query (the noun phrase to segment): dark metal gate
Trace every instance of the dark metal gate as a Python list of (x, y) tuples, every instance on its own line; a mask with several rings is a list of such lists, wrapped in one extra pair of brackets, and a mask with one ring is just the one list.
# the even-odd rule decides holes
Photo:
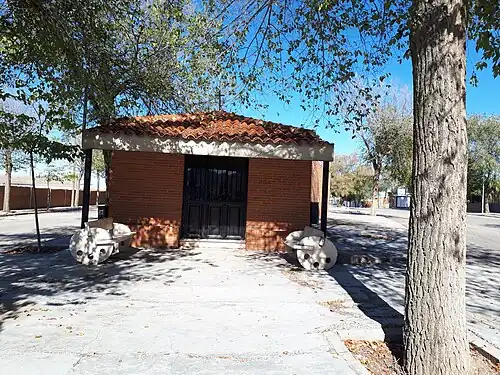
[(182, 232), (183, 237), (192, 238), (216, 238), (243, 239), (245, 234), (247, 191), (248, 159), (239, 158), (202, 156), (186, 155), (185, 160)]

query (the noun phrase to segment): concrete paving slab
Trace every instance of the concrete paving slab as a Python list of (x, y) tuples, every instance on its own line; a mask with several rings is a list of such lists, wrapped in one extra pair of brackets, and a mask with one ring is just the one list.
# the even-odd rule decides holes
[[(9, 316), (0, 323), (0, 339), (3, 351), (0, 361), (0, 368), (14, 369), (20, 375), (36, 373), (49, 374), (107, 374), (117, 372), (124, 374), (213, 374), (217, 373), (266, 374), (330, 374), (349, 375), (358, 373), (338, 350), (344, 346), (338, 336), (333, 344), (324, 334), (346, 324), (344, 320), (358, 307), (350, 301), (345, 314), (328, 310), (320, 301), (330, 298), (349, 300), (348, 294), (326, 273), (312, 277), (292, 271), (293, 267), (279, 256), (235, 250), (211, 249), (206, 251), (154, 251), (124, 252), (102, 265), (90, 268), (75, 263), (67, 251), (49, 255), (0, 255), (0, 305)], [(322, 277), (332, 280), (326, 289)]]
[(0, 367), (3, 374), (42, 375), (54, 374), (55, 375), (71, 373), (70, 372), (73, 366), (79, 359), (79, 354), (65, 354), (39, 353), (21, 354), (14, 356), (7, 356), (4, 351), (0, 360)]

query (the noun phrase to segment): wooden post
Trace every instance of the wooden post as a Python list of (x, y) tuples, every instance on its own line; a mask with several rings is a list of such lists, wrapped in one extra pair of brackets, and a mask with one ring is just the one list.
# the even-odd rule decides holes
[(92, 162), (92, 149), (83, 150), (85, 154), (84, 173), (84, 187), (83, 192), (82, 213), (81, 228), (83, 229), (86, 222), (88, 222), (89, 215), (90, 195), (91, 174)]
[(321, 229), (324, 233), (326, 238), (327, 234), (327, 218), (329, 198), (328, 194), (329, 190), (329, 161), (323, 161), (322, 189), (321, 206), (321, 219), (320, 223)]

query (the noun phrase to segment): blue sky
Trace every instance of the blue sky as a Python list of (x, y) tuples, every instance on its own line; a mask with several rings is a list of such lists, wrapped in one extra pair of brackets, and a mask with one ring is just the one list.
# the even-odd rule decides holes
[[(467, 84), (467, 95), (466, 99), (467, 111), (468, 114), (489, 114), (500, 115), (500, 77), (494, 79), (491, 70), (486, 70), (477, 73), (479, 84), (477, 87)], [(279, 122), (289, 125), (298, 126), (311, 127), (311, 122), (308, 113), (303, 111), (299, 106), (298, 98), (294, 103), (288, 105), (284, 104), (274, 97), (270, 96), (266, 96), (264, 101), (268, 103), (269, 107), (266, 111), (249, 109), (241, 111), (243, 115)], [(350, 153), (359, 151), (359, 147), (357, 139), (352, 139), (352, 133), (339, 128), (337, 130), (318, 127), (316, 131), (322, 138), (335, 144), (335, 154), (341, 154)], [(394, 85), (412, 87), (412, 81), (411, 62), (407, 60), (400, 64), (396, 61), (392, 62), (388, 65), (386, 70), (391, 73), (391, 80)], [(468, 56), (468, 71), (471, 72), (473, 61), (477, 60), (477, 55), (473, 49), (469, 47)]]

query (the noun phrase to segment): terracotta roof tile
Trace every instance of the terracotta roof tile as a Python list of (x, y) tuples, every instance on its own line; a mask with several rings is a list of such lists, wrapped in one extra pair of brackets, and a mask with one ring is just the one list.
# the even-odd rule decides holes
[(246, 143), (279, 144), (301, 143), (314, 144), (327, 144), (312, 130), (289, 126), (277, 123), (250, 118), (223, 111), (213, 111), (200, 113), (129, 117), (112, 119), (97, 127), (87, 129), (89, 133), (93, 132), (110, 133), (156, 137), (180, 138), (194, 140), (217, 141), (234, 141)]

